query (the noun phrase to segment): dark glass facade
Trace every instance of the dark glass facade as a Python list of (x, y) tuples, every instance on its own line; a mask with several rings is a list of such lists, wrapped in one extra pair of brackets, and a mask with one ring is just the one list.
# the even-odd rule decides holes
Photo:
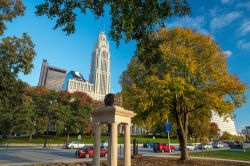
[(40, 86), (44, 86), (48, 88), (49, 89), (58, 91), (63, 90), (61, 89), (66, 75), (66, 70), (51, 66), (48, 65), (47, 60), (43, 60), (39, 81), (38, 85)]

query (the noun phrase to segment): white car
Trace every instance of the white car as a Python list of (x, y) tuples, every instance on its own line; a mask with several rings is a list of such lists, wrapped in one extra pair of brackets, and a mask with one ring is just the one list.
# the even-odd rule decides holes
[(65, 148), (71, 149), (80, 148), (84, 147), (85, 145), (85, 144), (79, 141), (72, 141), (74, 142), (67, 143), (65, 144)]
[(225, 146), (220, 142), (214, 142), (213, 145), (214, 148), (223, 148)]
[(187, 144), (187, 150), (191, 150), (189, 151), (194, 150), (195, 150), (195, 146), (191, 144)]
[(213, 148), (212, 144), (201, 144), (197, 147), (199, 147), (199, 149), (212, 149)]

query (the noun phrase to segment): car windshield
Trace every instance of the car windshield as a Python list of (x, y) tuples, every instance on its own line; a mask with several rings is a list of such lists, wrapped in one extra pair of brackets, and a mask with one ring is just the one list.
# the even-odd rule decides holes
[(86, 150), (87, 149), (91, 149), (91, 147), (87, 146), (85, 146), (80, 149)]

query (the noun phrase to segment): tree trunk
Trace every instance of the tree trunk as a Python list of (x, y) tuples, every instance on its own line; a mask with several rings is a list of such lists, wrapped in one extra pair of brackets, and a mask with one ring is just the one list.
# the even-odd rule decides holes
[(176, 132), (178, 133), (179, 143), (180, 141), (181, 152), (181, 156), (180, 160), (187, 160), (188, 156), (187, 145), (187, 138), (185, 133)]
[(175, 110), (174, 110), (177, 126), (177, 130), (178, 138), (180, 143), (181, 151), (181, 156), (180, 160), (186, 160), (188, 159), (187, 142), (188, 123), (188, 115), (187, 111), (183, 109), (181, 110), (177, 103), (175, 103)]
[(32, 133), (34, 132), (30, 131), (29, 130), (28, 137), (28, 142), (30, 143), (32, 140)]

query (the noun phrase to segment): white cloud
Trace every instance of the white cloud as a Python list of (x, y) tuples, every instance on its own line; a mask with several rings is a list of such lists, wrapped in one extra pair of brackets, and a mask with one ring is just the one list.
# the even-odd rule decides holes
[(250, 33), (250, 20), (244, 20), (240, 28), (239, 27), (239, 31), (240, 35), (245, 35), (249, 33)]
[(239, 49), (250, 50), (250, 41), (248, 41), (244, 39), (241, 39), (243, 40), (239, 40), (237, 43), (237, 46)]
[(209, 34), (207, 30), (203, 28), (203, 27), (205, 23), (205, 18), (200, 16), (199, 16), (192, 18), (193, 17), (189, 17), (177, 18), (179, 19), (175, 21), (166, 25), (170, 28), (171, 28), (179, 26), (193, 29), (194, 30), (204, 34)]
[(232, 54), (233, 53), (229, 50), (225, 51), (224, 50), (224, 54), (227, 56), (225, 57), (230, 57)]
[(233, 0), (221, 0), (221, 3), (224, 4), (229, 4), (233, 3)]
[(245, 8), (249, 10), (250, 10), (250, 2), (243, 2), (239, 3), (235, 6), (238, 8)]
[(223, 15), (217, 16), (216, 16), (213, 18), (212, 19), (210, 25), (212, 30), (220, 29), (228, 25), (237, 19), (241, 16), (241, 13), (239, 12), (234, 11)]

